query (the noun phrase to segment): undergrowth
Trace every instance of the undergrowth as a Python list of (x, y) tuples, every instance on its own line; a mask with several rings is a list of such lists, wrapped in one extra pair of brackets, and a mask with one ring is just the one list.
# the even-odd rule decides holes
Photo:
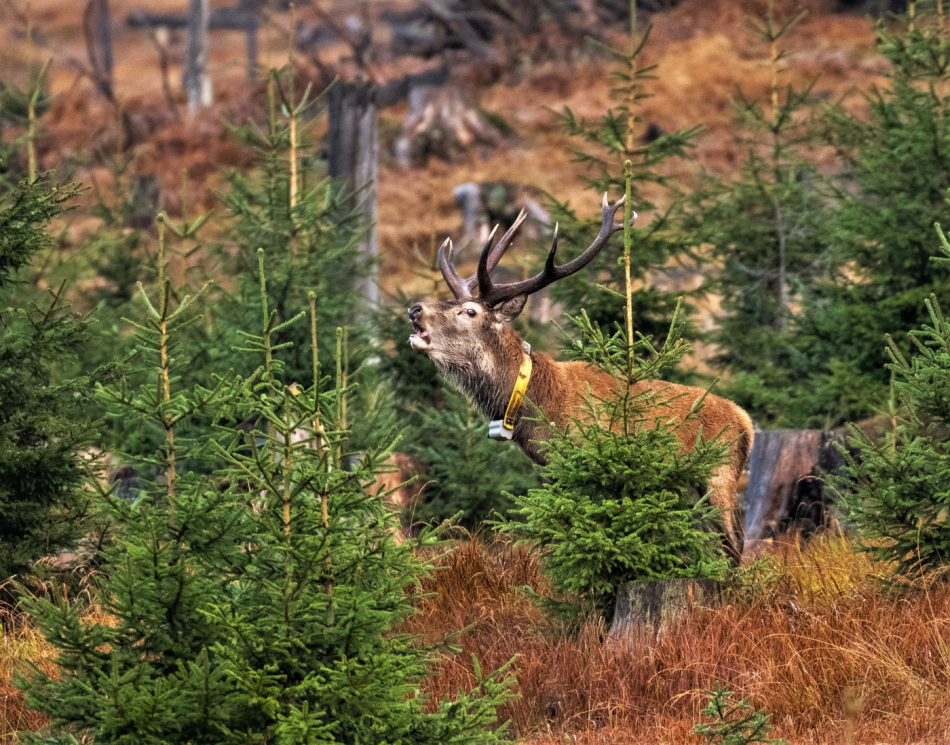
[[(791, 541), (741, 575), (719, 608), (699, 608), (652, 646), (645, 638), (605, 642), (606, 630), (600, 620), (589, 620), (570, 630), (546, 614), (532, 596), (551, 594), (535, 556), (528, 549), (477, 535), (460, 541), (421, 589), (426, 594), (402, 628), (434, 643), (457, 633), (453, 646), (444, 647), (425, 686), (433, 702), (474, 686), (473, 653), (483, 669), (494, 669), (515, 656), (518, 698), (502, 705), (499, 720), (512, 719), (512, 733), (533, 745), (560, 743), (701, 744), (704, 738), (693, 731), (717, 683), (771, 716), (772, 736), (795, 743), (933, 743), (950, 741), (950, 723), (944, 714), (950, 707), (950, 588), (940, 574), (907, 586), (883, 582), (891, 573), (841, 538), (817, 539), (803, 547)], [(31, 662), (51, 669), (50, 649), (22, 618), (16, 625), (4, 623), (0, 654), (0, 741), (9, 741), (13, 731), (41, 726), (40, 716), (25, 709), (10, 681), (14, 671)]]
[(25, 707), (23, 693), (14, 687), (12, 682), (15, 674), (32, 663), (51, 673), (55, 666), (52, 661), (53, 649), (24, 614), (20, 614), (5, 607), (0, 612), (0, 706), (0, 742), (14, 742), (16, 731), (35, 730), (45, 724), (46, 716)]
[(503, 542), (486, 543), (478, 538), (460, 543), (425, 589), (432, 594), (407, 623), (409, 630), (433, 639), (459, 630), (460, 653), (443, 655), (427, 686), (435, 699), (474, 684), (471, 655), (489, 670), (514, 656), (520, 698), (504, 705), (499, 718), (511, 718), (514, 733), (533, 743), (701, 743), (704, 739), (692, 731), (718, 682), (770, 716), (774, 737), (793, 743), (913, 743), (950, 741), (950, 723), (944, 715), (950, 704), (950, 588), (938, 578), (914, 585), (897, 586), (879, 581), (888, 572), (841, 538), (823, 538), (803, 547), (792, 542), (744, 573), (719, 608), (700, 608), (652, 646), (646, 638), (607, 642), (601, 621), (589, 620), (575, 630), (564, 629), (538, 609), (530, 594), (548, 592), (534, 555)]

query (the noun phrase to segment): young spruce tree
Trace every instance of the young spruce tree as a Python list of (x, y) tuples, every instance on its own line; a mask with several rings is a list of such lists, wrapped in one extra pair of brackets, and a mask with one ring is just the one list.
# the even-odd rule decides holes
[[(725, 567), (716, 535), (708, 530), (713, 512), (704, 500), (695, 500), (713, 469), (723, 461), (725, 444), (700, 437), (691, 451), (683, 454), (675, 433), (676, 424), (655, 413), (663, 392), (636, 391), (638, 381), (659, 378), (663, 371), (679, 362), (688, 349), (675, 318), (663, 345), (657, 350), (647, 337), (633, 334), (632, 299), (628, 288), (625, 324), (612, 333), (603, 332), (584, 312), (574, 320), (584, 336), (570, 350), (575, 359), (582, 360), (618, 378), (619, 395), (602, 398), (590, 394), (581, 415), (563, 430), (554, 429), (546, 450), (545, 483), (516, 500), (511, 519), (501, 521), (501, 529), (540, 549), (544, 569), (557, 589), (609, 613), (619, 584), (654, 578), (704, 578), (718, 575)], [(624, 255), (626, 259), (632, 243), (629, 179), (625, 209)]]
[[(206, 611), (226, 599), (228, 587), (247, 559), (240, 549), (248, 531), (247, 511), (239, 494), (208, 475), (199, 476), (183, 467), (184, 462), (207, 464), (213, 457), (212, 442), (190, 441), (181, 436), (182, 429), (197, 416), (224, 416), (242, 382), (221, 380), (210, 389), (181, 387), (179, 374), (189, 363), (177, 341), (184, 328), (195, 320), (189, 296), (176, 305), (169, 280), (160, 272), (154, 298), (139, 293), (148, 310), (147, 321), (135, 325), (144, 382), (139, 388), (122, 381), (118, 386), (99, 391), (109, 415), (133, 419), (161, 433), (161, 447), (147, 459), (159, 475), (134, 502), (116, 498), (97, 480), (89, 480), (101, 513), (115, 525), (113, 542), (106, 547), (91, 599), (99, 614), (63, 594), (27, 603), (39, 628), (57, 650), (58, 672), (51, 676), (36, 670), (23, 683), (30, 706), (50, 717), (49, 731), (25, 739), (34, 742), (73, 742), (88, 736), (101, 743), (162, 742), (221, 743), (221, 727), (231, 714), (227, 699), (232, 687), (210, 649), (218, 637)], [(159, 268), (164, 269), (164, 255), (160, 248)]]
[(771, 716), (760, 710), (756, 710), (743, 699), (736, 702), (732, 702), (733, 692), (723, 686), (717, 680), (713, 690), (707, 692), (711, 698), (701, 712), (709, 721), (699, 723), (694, 726), (694, 733), (704, 737), (706, 745), (751, 745), (758, 743), (765, 745), (788, 745), (784, 740), (769, 737), (772, 727), (769, 722)]
[(950, 41), (947, 36), (949, 6), (938, 2), (911, 2), (908, 14), (879, 24), (879, 50), (894, 66), (886, 86), (867, 93), (868, 116), (858, 119), (837, 108), (827, 115), (829, 139), (845, 161), (847, 177), (830, 220), (832, 232), (832, 272), (827, 281), (816, 282), (799, 315), (797, 347), (802, 360), (808, 361), (807, 378), (799, 384), (804, 391), (810, 391), (825, 415), (825, 426), (870, 416), (887, 396), (890, 375), (882, 339), (889, 332), (903, 355), (911, 351), (908, 333), (928, 320), (924, 302), (933, 294), (942, 307), (950, 306), (950, 267), (931, 262), (934, 222), (950, 223), (950, 115)]
[[(950, 325), (936, 296), (932, 295), (924, 303), (931, 322), (908, 334), (917, 354), (908, 359), (893, 340), (888, 336), (889, 369), (906, 414), (891, 440), (877, 443), (855, 428), (851, 443), (855, 449), (854, 455), (848, 455), (847, 471), (853, 482), (846, 501), (851, 517), (860, 527), (865, 547), (882, 561), (894, 562), (901, 573), (915, 575), (950, 562), (950, 528), (947, 518), (950, 502)], [(941, 230), (942, 250), (946, 257), (936, 261), (950, 264), (950, 245)]]
[[(630, 48), (624, 53), (605, 46), (604, 51), (619, 63), (613, 75), (617, 83), (613, 91), (617, 105), (594, 122), (578, 119), (567, 107), (558, 115), (564, 132), (586, 144), (574, 151), (577, 160), (587, 166), (592, 175), (586, 181), (599, 194), (626, 190), (621, 164), (628, 158), (633, 164), (633, 183), (630, 194), (634, 210), (641, 214), (653, 214), (652, 220), (636, 233), (634, 250), (630, 254), (627, 270), (621, 260), (622, 250), (616, 243), (610, 244), (581, 272), (553, 286), (551, 295), (571, 309), (585, 308), (592, 323), (607, 327), (623, 322), (625, 270), (637, 285), (632, 294), (636, 331), (656, 341), (665, 335), (679, 301), (676, 293), (660, 291), (652, 281), (653, 274), (667, 268), (671, 261), (681, 261), (690, 257), (692, 246), (677, 226), (681, 217), (682, 195), (673, 178), (668, 175), (670, 163), (686, 157), (700, 128), (683, 129), (667, 133), (642, 119), (637, 105), (650, 95), (644, 89), (655, 68), (642, 66), (640, 58), (650, 34), (650, 27), (640, 36), (637, 31), (636, 3), (631, 0), (631, 25)], [(569, 204), (553, 201), (552, 218), (558, 222), (561, 242), (566, 245), (584, 245), (584, 237), (597, 229), (593, 222), (579, 219)], [(666, 205), (662, 210), (648, 198), (646, 191), (661, 192)], [(609, 277), (605, 282), (598, 279), (605, 271)]]
[[(311, 101), (309, 87), (299, 102), (293, 97), (293, 67), (288, 71), (286, 87), (281, 85), (282, 74), (273, 70), (269, 79), (267, 123), (263, 128), (253, 122), (233, 129), (234, 135), (258, 154), (258, 167), (250, 177), (235, 171), (230, 178), (230, 189), (224, 198), (229, 226), (229, 240), (221, 254), (223, 271), (239, 280), (236, 292), (224, 298), (214, 321), (225, 328), (224, 360), (215, 363), (218, 368), (248, 372), (244, 359), (227, 351), (236, 345), (236, 328), (250, 329), (256, 326), (260, 280), (256, 251), (262, 247), (267, 254), (271, 302), (282, 317), (290, 317), (296, 308), (307, 307), (307, 291), (317, 293), (318, 339), (321, 349), (335, 350), (334, 330), (340, 326), (348, 327), (354, 364), (373, 353), (366, 330), (357, 324), (360, 298), (357, 281), (371, 269), (357, 254), (356, 243), (361, 231), (367, 229), (347, 205), (348, 196), (331, 178), (314, 179), (311, 159), (305, 157), (312, 149), (298, 120), (319, 101)], [(306, 331), (291, 325), (277, 333), (277, 353), (290, 380), (306, 380), (309, 373), (307, 354), (309, 339)]]
[[(412, 611), (413, 589), (426, 566), (409, 545), (396, 546), (392, 513), (368, 489), (387, 450), (368, 451), (354, 463), (347, 446), (346, 409), (350, 391), (343, 384), (342, 330), (337, 330), (336, 385), (328, 388), (318, 362), (316, 296), (309, 295), (309, 308), (284, 318), (269, 301), (262, 250), (258, 252), (259, 333), (245, 333), (242, 352), (261, 361), (249, 377), (216, 378), (209, 387), (182, 388), (178, 372), (189, 363), (174, 339), (193, 320), (187, 298), (176, 304), (167, 279), (160, 275), (158, 298), (146, 301), (150, 322), (138, 326), (140, 343), (151, 364), (151, 383), (136, 389), (123, 387), (102, 392), (113, 414), (145, 418), (165, 433), (165, 445), (153, 458), (162, 475), (132, 504), (101, 492), (102, 506), (114, 516), (116, 537), (93, 593), (96, 615), (64, 597), (30, 603), (38, 624), (58, 653), (56, 675), (35, 671), (22, 683), (30, 706), (47, 714), (51, 723), (44, 733), (27, 737), (28, 742), (66, 743), (88, 738), (99, 744), (234, 743), (415, 743), (502, 742), (504, 727), (494, 731), (495, 706), (509, 695), (499, 672), (481, 676), (477, 690), (434, 705), (418, 690), (433, 654), (394, 628)], [(310, 386), (286, 380), (277, 338), (307, 316), (311, 351)], [(179, 425), (198, 415), (213, 420), (212, 433), (193, 441), (179, 436)], [(255, 423), (250, 433), (236, 428), (235, 421), (250, 413)], [(188, 470), (182, 464), (203, 462), (202, 469)]]
[(87, 322), (74, 314), (65, 300), (66, 284), (41, 294), (29, 283), (30, 264), (54, 248), (54, 240), (48, 233), (50, 222), (63, 213), (77, 190), (72, 187), (60, 187), (41, 176), (8, 189), (0, 188), (0, 421), (0, 582), (25, 571), (38, 559), (66, 547), (81, 536), (90, 512), (88, 495), (82, 487), (87, 478), (98, 470), (98, 460), (89, 456), (95, 443), (96, 425), (86, 419), (83, 409), (90, 403), (93, 380), (99, 376), (69, 378), (65, 374), (91, 336)]
[[(314, 178), (307, 132), (298, 120), (316, 105), (307, 91), (299, 101), (282, 81), (289, 77), (278, 70), (269, 74), (264, 125), (251, 121), (231, 128), (232, 135), (255, 154), (254, 168), (248, 173), (234, 171), (228, 175), (229, 187), (222, 196), (224, 214), (198, 213), (188, 204), (187, 177), (183, 178), (180, 216), (165, 221), (165, 229), (177, 237), (170, 262), (185, 269), (185, 280), (193, 287), (210, 278), (215, 281), (214, 302), (204, 307), (200, 319), (183, 330), (177, 341), (192, 363), (179, 372), (186, 387), (206, 382), (210, 374), (226, 375), (230, 371), (246, 377), (253, 371), (256, 362), (235, 349), (243, 345), (243, 334), (259, 328), (260, 279), (256, 251), (263, 247), (267, 254), (271, 301), (283, 319), (308, 305), (306, 288), (317, 293), (318, 340), (329, 362), (335, 348), (335, 328), (347, 327), (353, 366), (372, 352), (365, 329), (356, 322), (358, 297), (354, 281), (368, 269), (356, 253), (355, 239), (362, 227), (346, 205), (344, 195), (331, 180)], [(131, 350), (121, 320), (124, 316), (141, 322), (143, 309), (129, 297), (137, 278), (153, 281), (157, 273), (155, 254), (147, 249), (147, 232), (129, 229), (127, 216), (133, 205), (122, 195), (102, 198), (97, 210), (103, 225), (88, 247), (97, 282), (88, 284), (110, 291), (99, 298), (100, 342), (87, 352), (87, 361)], [(287, 379), (305, 381), (309, 374), (309, 333), (294, 325), (278, 330), (275, 355), (283, 363)], [(139, 471), (145, 463), (137, 457), (155, 448), (156, 431), (129, 418), (113, 420), (108, 432), (111, 447), (123, 450)], [(207, 433), (211, 421), (201, 416), (182, 424), (191, 437)], [(213, 243), (206, 238), (208, 227), (217, 221), (225, 238)], [(351, 405), (365, 410), (364, 387)], [(116, 161), (118, 168), (128, 169), (129, 163)], [(187, 283), (177, 293), (191, 291)]]
[(794, 307), (818, 273), (829, 240), (826, 201), (818, 189), (819, 177), (804, 155), (816, 138), (807, 111), (813, 85), (800, 88), (780, 85), (786, 38), (804, 17), (804, 11), (780, 20), (770, 1), (764, 18), (749, 24), (752, 34), (768, 50), (770, 78), (769, 101), (762, 103), (749, 98), (738, 88), (736, 102), (738, 141), (746, 154), (737, 180), (720, 180), (707, 175), (702, 186), (691, 195), (688, 229), (694, 230), (695, 244), (711, 246), (713, 259), (721, 268), (709, 288), (720, 295), (724, 312), (711, 339), (720, 351), (715, 362), (730, 372), (727, 395), (752, 413), (758, 422), (790, 426), (805, 426), (817, 415), (821, 424), (830, 401), (817, 401), (801, 380), (808, 375), (810, 361), (796, 349)]

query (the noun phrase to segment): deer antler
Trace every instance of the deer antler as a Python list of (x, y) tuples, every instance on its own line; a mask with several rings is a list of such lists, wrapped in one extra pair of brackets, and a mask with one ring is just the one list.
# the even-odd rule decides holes
[[(555, 266), (554, 259), (557, 248), (557, 225), (555, 229), (552, 246), (541, 273), (524, 281), (497, 285), (491, 282), (490, 274), (507, 251), (526, 216), (524, 209), (514, 223), (492, 249), (492, 240), (497, 226), (492, 231), (482, 250), (475, 275), (464, 279), (459, 276), (452, 262), (452, 242), (448, 238), (440, 247), (438, 257), (442, 273), (457, 300), (472, 299), (472, 289), (477, 285), (480, 299), (491, 307), (522, 294), (531, 294), (584, 268), (603, 248), (612, 234), (624, 227), (622, 223), (616, 223), (613, 218), (625, 201), (625, 196), (610, 206), (605, 192), (603, 199), (603, 218), (600, 231), (588, 248), (578, 257), (561, 266)], [(634, 212), (631, 223), (638, 217)]]
[[(472, 291), (478, 284), (477, 273), (465, 279), (460, 277), (453, 263), (453, 243), (449, 237), (440, 247), (438, 254), (439, 265), (444, 278), (456, 298), (460, 300), (472, 299)], [(523, 208), (513, 223), (491, 251), (491, 246), (498, 225), (493, 228), (483, 248), (479, 264), (480, 267), (486, 252), (490, 252), (485, 260), (488, 272), (492, 271), (510, 246), (515, 234), (528, 215)]]

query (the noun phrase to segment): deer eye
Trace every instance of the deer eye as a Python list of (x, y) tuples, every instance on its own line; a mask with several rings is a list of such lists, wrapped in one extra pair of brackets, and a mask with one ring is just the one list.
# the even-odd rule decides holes
[(475, 317), (477, 312), (473, 309), (469, 308), (470, 309), (466, 309), (466, 312), (469, 317)]

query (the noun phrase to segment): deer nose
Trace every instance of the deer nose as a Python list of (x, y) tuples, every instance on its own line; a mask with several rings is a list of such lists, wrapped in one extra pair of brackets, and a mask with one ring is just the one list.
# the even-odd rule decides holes
[(408, 314), (411, 322), (417, 322), (421, 318), (422, 312), (422, 303), (416, 303), (408, 309)]

